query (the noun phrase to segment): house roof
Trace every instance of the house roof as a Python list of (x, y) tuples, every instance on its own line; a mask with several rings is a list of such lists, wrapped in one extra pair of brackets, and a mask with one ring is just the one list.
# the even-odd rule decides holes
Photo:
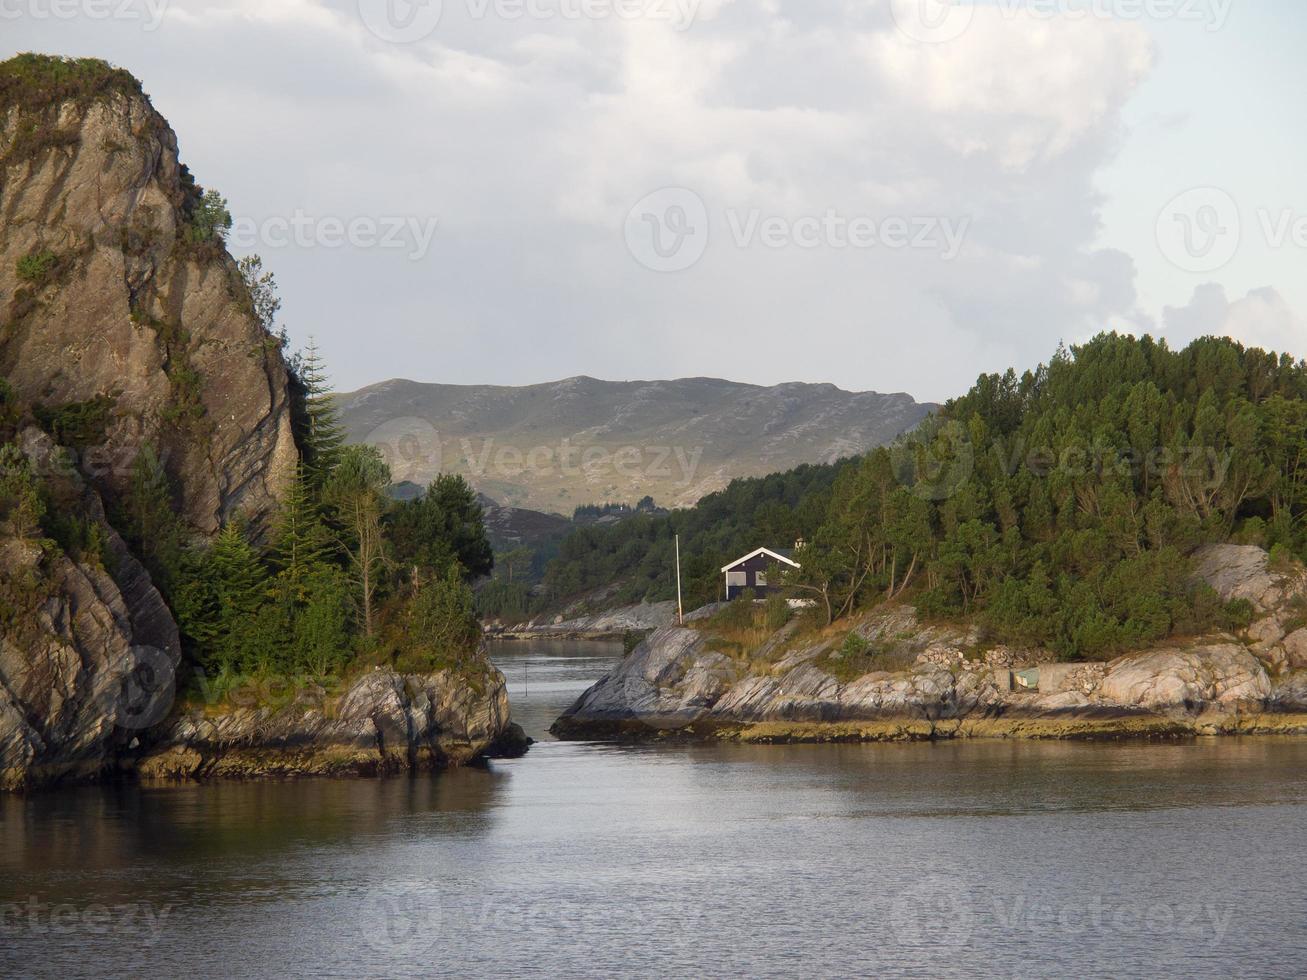
[(800, 564), (794, 561), (785, 554), (775, 550), (763, 547), (748, 554), (723, 567), (721, 571), (725, 573), (748, 561), (760, 556), (765, 555), (794, 568), (801, 568)]

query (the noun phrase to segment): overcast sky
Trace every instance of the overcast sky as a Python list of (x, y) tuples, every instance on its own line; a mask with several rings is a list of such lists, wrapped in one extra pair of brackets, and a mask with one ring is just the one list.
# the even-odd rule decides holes
[(1055, 349), (1109, 327), (1162, 334), (1176, 344), (1212, 331), (1307, 355), (1307, 132), (1301, 123), (1307, 12), (1298, 0), (1008, 0), (940, 6), (937, 0), (186, 0), (0, 0), (0, 48), (103, 57), (134, 71), (178, 134), (183, 158), (203, 185), (221, 190), (238, 220), (231, 251), (260, 253), (281, 284), (285, 321), (297, 343), (315, 334), (342, 391), (396, 376), (438, 382), (524, 384), (583, 374), (616, 380), (708, 375), (759, 383), (814, 381), (940, 400), (965, 390), (980, 371), (1031, 367)]

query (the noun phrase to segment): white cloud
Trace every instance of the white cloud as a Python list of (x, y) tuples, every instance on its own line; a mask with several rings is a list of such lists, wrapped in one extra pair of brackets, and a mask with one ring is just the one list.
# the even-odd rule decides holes
[(1184, 307), (1165, 307), (1163, 321), (1167, 331), (1178, 343), (1209, 335), (1228, 335), (1248, 345), (1291, 354), (1300, 359), (1307, 356), (1307, 321), (1291, 308), (1282, 295), (1272, 287), (1256, 288), (1240, 299), (1230, 302), (1223, 286), (1216, 283), (1206, 283), (1196, 288), (1190, 302)]
[[(520, 383), (583, 373), (616, 378), (714, 374), (755, 381), (828, 380), (850, 388), (906, 389), (923, 398), (944, 398), (965, 388), (979, 371), (1034, 364), (1062, 338), (1080, 337), (1136, 312), (1132, 258), (1096, 247), (1100, 205), (1093, 179), (1119, 141), (1120, 111), (1153, 62), (1152, 46), (1143, 28), (1091, 19), (1071, 24), (990, 18), (981, 6), (965, 35), (945, 45), (919, 45), (897, 32), (887, 4), (823, 0), (745, 0), (705, 3), (695, 24), (682, 32), (664, 20), (477, 20), (461, 0), (446, 0), (439, 30), (418, 44), (388, 45), (365, 30), (354, 0), (174, 0), (164, 25), (151, 36), (123, 25), (19, 24), (13, 47), (106, 56), (140, 74), (179, 133), (184, 157), (203, 182), (221, 188), (240, 215), (404, 215), (441, 221), (434, 245), (424, 262), (404, 261), (403, 253), (261, 249), (281, 282), (292, 335), (317, 334), (343, 385), (351, 387), (398, 375), (448, 381)], [(736, 248), (726, 231), (728, 208), (794, 219), (810, 215), (966, 219), (968, 237), (955, 262), (928, 251)], [(667, 185), (689, 186), (702, 196), (714, 221), (709, 249), (700, 264), (678, 275), (659, 275), (635, 264), (621, 235), (633, 203)]]

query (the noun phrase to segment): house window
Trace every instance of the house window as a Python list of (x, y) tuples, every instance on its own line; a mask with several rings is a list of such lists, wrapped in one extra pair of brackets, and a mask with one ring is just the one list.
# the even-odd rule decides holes
[(766, 588), (768, 583), (766, 574), (762, 572), (756, 573), (756, 584), (758, 588)]
[(743, 587), (747, 586), (747, 573), (742, 571), (732, 571), (727, 573), (726, 583), (728, 587)]

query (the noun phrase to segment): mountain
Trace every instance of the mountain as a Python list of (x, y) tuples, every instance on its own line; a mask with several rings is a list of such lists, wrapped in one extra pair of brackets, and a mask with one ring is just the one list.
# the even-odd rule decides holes
[(424, 484), (441, 471), (462, 474), (481, 491), (508, 506), (571, 515), (577, 506), (604, 501), (634, 502), (651, 495), (661, 506), (686, 507), (737, 478), (787, 470), (804, 463), (829, 462), (882, 445), (915, 426), (935, 408), (907, 395), (844, 391), (832, 385), (796, 383), (765, 387), (707, 378), (646, 382), (610, 382), (581, 377), (526, 387), (462, 386), (390, 380), (338, 398), (350, 439), (380, 446), (398, 479)]

